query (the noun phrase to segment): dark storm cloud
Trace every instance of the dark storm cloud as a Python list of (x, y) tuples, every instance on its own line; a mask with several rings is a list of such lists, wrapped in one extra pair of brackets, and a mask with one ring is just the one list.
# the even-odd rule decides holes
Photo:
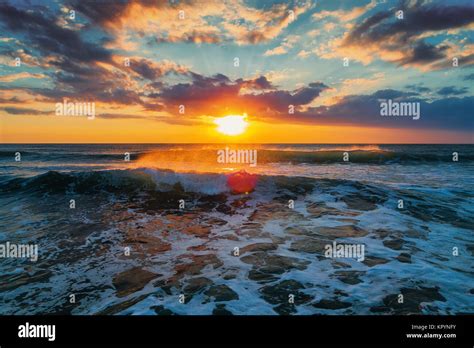
[(393, 14), (387, 11), (388, 12), (378, 12), (366, 19), (361, 23), (353, 28), (353, 29), (349, 34), (346, 40), (352, 43), (355, 42), (359, 42), (361, 43), (367, 41), (379, 41), (386, 33), (376, 30), (381, 22), (388, 18), (392, 18)]
[(26, 36), (29, 45), (38, 50), (44, 56), (55, 54), (65, 57), (69, 60), (88, 62), (100, 60), (107, 61), (111, 58), (110, 52), (95, 44), (83, 41), (76, 31), (62, 27), (56, 24), (56, 18), (46, 15), (46, 12), (25, 11), (14, 7), (4, 3), (0, 3), (0, 26), (9, 31), (16, 33), (20, 33)]
[(390, 89), (383, 89), (385, 90), (380, 90), (375, 92), (372, 96), (377, 99), (392, 99), (396, 100), (404, 98), (413, 97), (417, 96), (419, 94), (415, 92), (406, 92)]
[(131, 61), (130, 67), (131, 69), (143, 77), (150, 80), (153, 80), (162, 75), (161, 72), (160, 72), (153, 68), (151, 64), (147, 64), (149, 63), (147, 61), (143, 59), (144, 60), (140, 60), (132, 62)]
[[(429, 3), (418, 1), (411, 5), (406, 0), (404, 5), (396, 9), (404, 10), (403, 20), (395, 18), (395, 11), (382, 13), (378, 13), (370, 17), (353, 30), (353, 37), (364, 38), (370, 41), (381, 41), (388, 37), (399, 34), (406, 39), (427, 31), (438, 31), (459, 28), (466, 26), (474, 22), (474, 5), (466, 3), (465, 5), (451, 4), (447, 2), (443, 4)], [(391, 21), (384, 21), (389, 18)]]
[[(358, 95), (346, 96), (336, 104), (329, 106), (322, 106), (308, 109), (306, 112), (298, 113), (294, 117), (299, 117), (302, 122), (314, 122), (315, 124), (365, 126), (389, 128), (413, 128), (474, 131), (474, 120), (469, 110), (474, 110), (474, 96), (460, 98), (454, 97), (438, 99), (432, 102), (428, 102), (416, 96), (410, 96), (403, 92), (391, 90), (384, 90), (368, 95)], [(380, 113), (380, 102), (388, 98), (395, 101), (404, 102), (420, 102), (420, 120), (414, 120), (410, 117), (383, 117)]]
[(278, 90), (257, 94), (250, 94), (243, 96), (244, 100), (255, 102), (260, 105), (264, 105), (268, 108), (273, 109), (279, 112), (287, 112), (290, 104), (296, 107), (299, 106), (309, 104), (325, 90), (329, 88), (329, 87), (322, 83), (311, 83), (306, 87), (300, 88), (294, 91)]
[[(143, 59), (132, 59), (128, 70), (123, 66), (114, 61), (111, 52), (94, 43), (86, 42), (78, 32), (56, 24), (56, 17), (46, 9), (30, 11), (24, 10), (2, 3), (0, 7), (0, 27), (14, 34), (26, 37), (24, 44), (41, 56), (48, 57), (45, 68), (53, 68), (45, 73), (50, 76), (55, 88), (24, 88), (31, 93), (36, 94), (52, 101), (67, 97), (71, 99), (86, 99), (105, 102), (124, 104), (144, 104), (135, 88), (130, 72), (134, 72), (144, 78), (152, 81), (170, 72), (183, 73), (187, 70), (169, 61), (162, 64)], [(89, 8), (92, 4), (83, 2), (81, 9)], [(91, 6), (98, 11), (103, 11), (103, 6)], [(148, 108), (154, 104), (147, 104)]]
[(470, 74), (464, 77), (463, 80), (470, 81), (470, 80), (474, 80), (474, 73)]
[(240, 89), (240, 85), (236, 84), (229, 84), (218, 81), (214, 81), (216, 78), (206, 78), (202, 76), (197, 79), (195, 79), (190, 83), (182, 83), (164, 88), (159, 95), (161, 99), (168, 103), (177, 104), (184, 104), (194, 102), (206, 102), (210, 99), (216, 99), (224, 97), (235, 97), (238, 93)]
[(428, 44), (423, 41), (415, 43), (413, 48), (410, 53), (399, 61), (399, 65), (408, 65), (416, 63), (428, 63), (442, 59), (446, 57), (446, 51), (449, 47), (445, 45), (440, 46), (436, 46)]
[(119, 70), (109, 70), (101, 66), (93, 64), (78, 63), (60, 59), (51, 62), (51, 65), (59, 68), (54, 72), (48, 73), (54, 82), (55, 86), (51, 89), (47, 88), (26, 88), (30, 93), (42, 96), (52, 101), (64, 98), (75, 99), (79, 100), (83, 99), (121, 104), (139, 104), (142, 102), (139, 96), (135, 90), (128, 87), (130, 80), (127, 74)]
[(431, 92), (431, 89), (422, 85), (423, 84), (413, 84), (409, 85), (406, 85), (405, 88), (412, 90), (418, 93), (424, 93)]
[(192, 73), (192, 82), (178, 84), (164, 88), (159, 95), (160, 100), (165, 104), (169, 106), (184, 105), (193, 106), (201, 112), (208, 113), (213, 112), (215, 107), (222, 106), (222, 101), (231, 106), (241, 106), (242, 110), (247, 109), (252, 110), (255, 112), (269, 109), (277, 112), (288, 111), (289, 105), (298, 106), (308, 104), (321, 94), (320, 93), (329, 87), (320, 82), (311, 83), (307, 86), (292, 91), (280, 90), (273, 85), (263, 75), (254, 79), (239, 79), (232, 81), (224, 75), (220, 74), (210, 77), (205, 77), (201, 75)]
[(0, 108), (0, 110), (2, 110), (9, 114), (16, 115), (54, 115), (53, 111), (41, 111), (33, 109), (27, 108), (3, 107), (5, 108)]
[[(215, 76), (208, 79), (213, 82), (204, 83), (205, 77), (200, 76), (194, 82), (166, 87), (160, 95), (160, 99), (172, 112), (177, 105), (182, 104), (187, 107), (186, 117), (191, 119), (199, 115), (212, 115), (217, 116), (224, 105), (242, 105), (241, 112), (248, 112), (255, 119), (264, 120), (272, 122), (331, 125), (344, 125), (389, 128), (411, 128), (464, 130), (465, 131), (474, 130), (474, 120), (468, 111), (474, 109), (474, 97), (466, 97), (462, 98), (445, 96), (435, 101), (428, 101), (422, 98), (417, 91), (402, 91), (390, 89), (379, 90), (369, 95), (351, 95), (343, 97), (334, 105), (302, 108), (315, 100), (328, 86), (320, 82), (311, 83), (304, 87), (291, 91), (274, 89), (242, 94), (240, 90), (246, 81), (242, 80), (230, 81), (224, 76)], [(389, 99), (396, 102), (413, 102), (420, 103), (421, 115), (420, 120), (415, 120), (411, 117), (381, 117), (380, 103)], [(295, 105), (295, 114), (289, 114), (288, 105)], [(415, 85), (419, 89), (425, 91), (431, 89)], [(460, 91), (453, 89), (455, 93)]]
[(229, 98), (239, 98), (239, 93), (242, 88), (251, 88), (259, 90), (271, 89), (275, 87), (263, 76), (253, 79), (239, 79), (232, 81), (226, 76), (222, 74), (218, 74), (208, 77), (193, 72), (189, 72), (191, 82), (187, 83), (182, 83), (171, 86), (165, 87), (159, 95), (165, 101), (173, 103), (185, 104), (191, 102), (206, 102), (210, 99)]
[(468, 93), (469, 89), (466, 87), (459, 87), (459, 88), (455, 86), (448, 86), (442, 88), (437, 91), (438, 94), (444, 96), (448, 96), (452, 95), (453, 96), (458, 95), (462, 95)]
[[(72, 0), (67, 2), (71, 7), (80, 12), (91, 20), (93, 23), (102, 25), (108, 23), (112, 23), (116, 21), (123, 16), (127, 8), (132, 1), (128, 0), (100, 1), (99, 5), (96, 1)], [(144, 0), (143, 3), (147, 3)]]
[(14, 96), (15, 97), (8, 98), (4, 98), (0, 97), (0, 104), (13, 104), (22, 103), (22, 102), (18, 97)]
[(269, 82), (265, 76), (261, 76), (255, 79), (254, 79), (252, 83), (258, 88), (263, 89), (272, 89), (273, 87), (273, 85)]
[(215, 86), (225, 85), (231, 83), (230, 79), (226, 76), (220, 73), (213, 76), (207, 77), (190, 71), (190, 75), (194, 85), (202, 87), (205, 87), (210, 85)]
[[(451, 4), (447, 3), (439, 4), (427, 3), (420, 1), (413, 3), (406, 1), (401, 6), (388, 11), (375, 13), (354, 27), (349, 33), (344, 41), (342, 46), (355, 46), (374, 45), (379, 46), (382, 51), (400, 52), (404, 56), (396, 62), (400, 65), (412, 65), (435, 62), (447, 57), (448, 46), (444, 44), (435, 45), (426, 42), (419, 36), (424, 33), (448, 30), (466, 27), (474, 22), (474, 3), (458, 4)], [(404, 10), (404, 19), (396, 19), (395, 10)], [(473, 63), (473, 59), (466, 59), (462, 62), (466, 65)]]
[(264, 76), (260, 76), (260, 77), (253, 79), (246, 80), (242, 79), (238, 79), (235, 81), (237, 84), (241, 84), (244, 87), (251, 88), (259, 90), (264, 90), (275, 89), (276, 87)]
[(167, 74), (173, 73), (178, 74), (189, 75), (190, 73), (186, 67), (180, 65), (170, 61), (164, 60), (159, 62), (155, 62), (151, 60), (143, 58), (134, 58), (130, 60), (130, 64), (129, 68), (143, 78), (153, 81), (162, 77)]

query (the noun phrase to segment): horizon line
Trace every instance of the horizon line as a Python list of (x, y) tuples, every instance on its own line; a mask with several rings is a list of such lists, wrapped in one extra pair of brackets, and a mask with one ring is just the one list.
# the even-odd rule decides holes
[(361, 143), (357, 142), (349, 143), (315, 143), (305, 142), (301, 143), (293, 142), (267, 142), (263, 143), (253, 142), (193, 142), (189, 143), (181, 142), (174, 143), (170, 142), (154, 143), (130, 142), (132, 143), (124, 142), (102, 142), (98, 143), (76, 142), (71, 143), (61, 142), (54, 143), (52, 142), (22, 143), (24, 142), (16, 143), (12, 142), (2, 143), (0, 141), (0, 145), (223, 145), (227, 144), (238, 145), (240, 144), (245, 145), (251, 144), (260, 145), (474, 145), (474, 142), (470, 143), (407, 143), (373, 143), (375, 142), (367, 143)]

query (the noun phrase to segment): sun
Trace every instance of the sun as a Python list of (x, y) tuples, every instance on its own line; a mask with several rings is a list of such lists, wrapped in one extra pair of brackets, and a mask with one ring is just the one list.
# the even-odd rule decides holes
[(214, 122), (217, 126), (217, 131), (225, 135), (234, 136), (242, 134), (246, 129), (248, 125), (247, 118), (247, 114), (241, 115), (231, 115), (215, 119)]

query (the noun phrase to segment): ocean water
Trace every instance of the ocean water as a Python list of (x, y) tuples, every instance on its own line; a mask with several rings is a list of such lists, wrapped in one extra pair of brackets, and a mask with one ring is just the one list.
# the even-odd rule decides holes
[[(86, 314), (261, 314), (265, 315), (288, 314), (445, 314), (474, 313), (474, 145), (260, 145), (227, 145), (228, 150), (257, 151), (256, 163), (218, 163), (218, 154), (226, 145), (198, 144), (23, 145), (3, 144), (0, 149), (0, 243), (37, 244), (39, 252), (38, 262), (20, 258), (0, 258), (0, 314), (34, 314), (57, 313)], [(364, 245), (364, 260), (325, 257), (325, 247), (333, 243)], [(77, 303), (69, 303), (71, 293), (75, 295)], [(453, 161), (453, 152), (458, 153), (458, 161)], [(289, 295), (294, 295), (294, 302), (288, 302)]]

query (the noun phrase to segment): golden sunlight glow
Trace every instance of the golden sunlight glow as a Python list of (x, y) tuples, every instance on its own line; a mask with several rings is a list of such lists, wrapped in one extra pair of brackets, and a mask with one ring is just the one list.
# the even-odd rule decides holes
[(216, 130), (225, 135), (233, 136), (241, 134), (245, 131), (249, 123), (246, 120), (247, 116), (245, 113), (243, 116), (237, 115), (231, 115), (215, 119), (214, 123), (218, 126)]

